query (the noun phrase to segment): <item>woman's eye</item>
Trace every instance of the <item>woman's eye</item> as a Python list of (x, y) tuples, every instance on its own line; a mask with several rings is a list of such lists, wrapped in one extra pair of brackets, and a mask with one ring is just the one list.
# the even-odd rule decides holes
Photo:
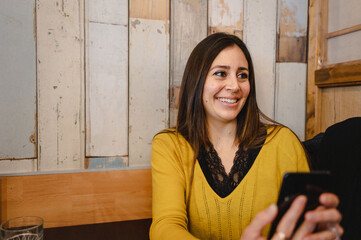
[(225, 77), (226, 75), (227, 74), (223, 71), (218, 71), (213, 74), (219, 77)]
[(241, 73), (237, 75), (239, 77), (237, 78), (243, 79), (247, 79), (248, 78), (248, 74), (246, 73)]

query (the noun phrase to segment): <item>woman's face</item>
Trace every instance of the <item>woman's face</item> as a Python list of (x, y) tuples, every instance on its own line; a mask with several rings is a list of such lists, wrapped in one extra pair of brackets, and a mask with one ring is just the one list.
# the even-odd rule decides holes
[(248, 63), (244, 54), (240, 48), (236, 45), (225, 48), (221, 51), (214, 60), (207, 75), (204, 86), (202, 99), (206, 114), (207, 122), (219, 122), (228, 123), (236, 120), (236, 118), (242, 109), (246, 101), (250, 91)]

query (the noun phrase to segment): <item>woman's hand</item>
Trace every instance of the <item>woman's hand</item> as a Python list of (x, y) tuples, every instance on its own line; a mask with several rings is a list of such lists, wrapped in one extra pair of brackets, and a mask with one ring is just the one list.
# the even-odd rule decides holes
[[(294, 234), (292, 238), (293, 240), (304, 239), (310, 239), (331, 240), (336, 239), (343, 234), (343, 230), (339, 223), (341, 220), (341, 215), (336, 208), (338, 205), (339, 201), (336, 195), (328, 193), (320, 195), (320, 200), (321, 206), (314, 210), (306, 213), (304, 221)], [(298, 196), (293, 202), (290, 208), (283, 217), (277, 227), (276, 233), (272, 238), (272, 240), (281, 240), (290, 239), (294, 231), (297, 222), (302, 213), (307, 201), (306, 196)], [(262, 235), (262, 231), (264, 227), (273, 221), (277, 214), (277, 208), (274, 204), (268, 208), (258, 213), (249, 226), (245, 230), (240, 240), (266, 240)], [(317, 232), (313, 233), (316, 228), (317, 228)]]

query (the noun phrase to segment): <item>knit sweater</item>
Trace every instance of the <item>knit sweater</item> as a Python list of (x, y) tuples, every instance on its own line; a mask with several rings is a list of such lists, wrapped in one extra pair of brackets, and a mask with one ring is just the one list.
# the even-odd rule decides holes
[[(181, 240), (194, 239), (240, 239), (242, 233), (257, 213), (277, 201), (278, 192), (281, 184), (283, 174), (287, 172), (304, 172), (309, 170), (305, 154), (301, 145), (297, 138), (289, 129), (282, 127), (268, 136), (255, 161), (248, 173), (231, 194), (224, 198), (218, 196), (209, 185), (197, 161), (194, 172), (194, 177), (190, 195), (189, 187), (191, 178), (193, 155), (193, 150), (183, 136), (174, 132), (167, 132), (156, 135), (153, 141), (151, 164), (152, 162), (153, 210), (153, 220), (150, 232), (150, 238), (157, 240), (168, 239)], [(186, 209), (186, 199), (190, 196), (189, 213)], [(267, 227), (262, 235), (267, 235), (269, 229)]]

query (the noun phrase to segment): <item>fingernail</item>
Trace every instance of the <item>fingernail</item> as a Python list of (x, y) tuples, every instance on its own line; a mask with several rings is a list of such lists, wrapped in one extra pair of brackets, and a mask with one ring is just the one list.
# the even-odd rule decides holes
[(277, 207), (276, 204), (272, 204), (268, 207), (267, 211), (270, 213), (273, 213), (277, 211)]

